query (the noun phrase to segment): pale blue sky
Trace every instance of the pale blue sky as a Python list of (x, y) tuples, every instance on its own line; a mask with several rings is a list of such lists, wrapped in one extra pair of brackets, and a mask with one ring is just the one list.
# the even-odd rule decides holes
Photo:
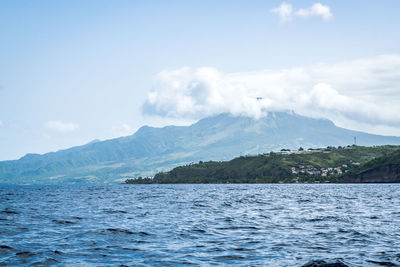
[[(224, 73), (238, 73), (263, 70), (279, 70), (325, 63), (329, 64), (374, 57), (384, 54), (400, 54), (400, 1), (320, 1), (329, 8), (333, 16), (329, 21), (317, 16), (306, 18), (296, 17), (284, 23), (271, 10), (281, 5), (282, 1), (58, 1), (26, 1), (2, 0), (0, 6), (0, 160), (15, 159), (27, 153), (43, 153), (86, 143), (94, 139), (104, 139), (131, 133), (143, 124), (158, 125), (170, 123), (170, 119), (154, 118), (142, 115), (141, 108), (152, 88), (153, 76), (162, 71), (178, 69), (186, 66), (194, 69), (205, 66), (214, 68)], [(285, 1), (295, 9), (310, 7), (318, 1)]]

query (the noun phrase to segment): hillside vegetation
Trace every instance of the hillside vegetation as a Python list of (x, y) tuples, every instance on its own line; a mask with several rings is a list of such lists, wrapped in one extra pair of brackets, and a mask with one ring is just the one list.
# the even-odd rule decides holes
[(341, 182), (352, 183), (358, 182), (367, 183), (385, 182), (388, 183), (396, 183), (400, 182), (400, 150), (391, 153), (377, 158), (360, 165), (352, 170), (341, 178)]
[(343, 174), (347, 173), (351, 173), (361, 168), (366, 168), (370, 162), (375, 162), (379, 164), (380, 157), (387, 155), (387, 157), (396, 157), (397, 154), (390, 154), (400, 148), (400, 146), (378, 146), (374, 147), (352, 146), (335, 148), (331, 147), (320, 150), (300, 151), (262, 154), (255, 156), (241, 156), (230, 161), (222, 162), (212, 161), (196, 163), (178, 167), (168, 172), (163, 172), (156, 174), (154, 178), (127, 179), (126, 183), (276, 183), (281, 182), (285, 183), (304, 182), (339, 182)]

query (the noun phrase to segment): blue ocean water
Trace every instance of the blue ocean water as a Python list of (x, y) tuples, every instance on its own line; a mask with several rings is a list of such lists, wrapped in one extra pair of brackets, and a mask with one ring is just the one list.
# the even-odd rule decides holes
[(51, 265), (74, 266), (142, 266), (215, 265), (263, 266), (300, 266), (314, 260), (340, 261), (350, 266), (396, 266), (400, 264), (400, 184), (359, 184), (355, 185), (333, 184), (307, 185), (303, 184), (285, 185), (128, 185), (64, 186), (0, 186), (0, 265)]

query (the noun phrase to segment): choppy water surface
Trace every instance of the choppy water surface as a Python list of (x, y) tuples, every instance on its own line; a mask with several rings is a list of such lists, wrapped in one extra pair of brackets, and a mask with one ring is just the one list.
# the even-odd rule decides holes
[(285, 266), (300, 266), (312, 260), (323, 259), (333, 261), (339, 260), (351, 266), (397, 266), (400, 262), (400, 184), (361, 185), (117, 185), (95, 186), (0, 186), (0, 265), (30, 265), (55, 264), (76, 266), (137, 265), (164, 266), (186, 264), (202, 265)]

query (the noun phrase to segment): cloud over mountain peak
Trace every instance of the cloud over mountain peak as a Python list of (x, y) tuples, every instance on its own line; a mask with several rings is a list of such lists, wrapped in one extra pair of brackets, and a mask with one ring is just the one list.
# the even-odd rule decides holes
[(400, 55), (395, 54), (331, 64), (321, 64), (305, 67), (277, 70), (266, 70), (238, 73), (224, 73), (214, 68), (201, 68), (193, 69), (186, 67), (174, 70), (164, 70), (153, 77), (153, 87), (143, 107), (144, 114), (176, 118), (191, 118), (195, 119), (225, 112), (257, 118), (264, 116), (269, 111), (295, 110), (299, 114), (315, 117), (326, 117), (340, 124), (372, 124), (390, 127), (400, 127), (400, 107), (395, 103), (399, 103), (400, 61)]

